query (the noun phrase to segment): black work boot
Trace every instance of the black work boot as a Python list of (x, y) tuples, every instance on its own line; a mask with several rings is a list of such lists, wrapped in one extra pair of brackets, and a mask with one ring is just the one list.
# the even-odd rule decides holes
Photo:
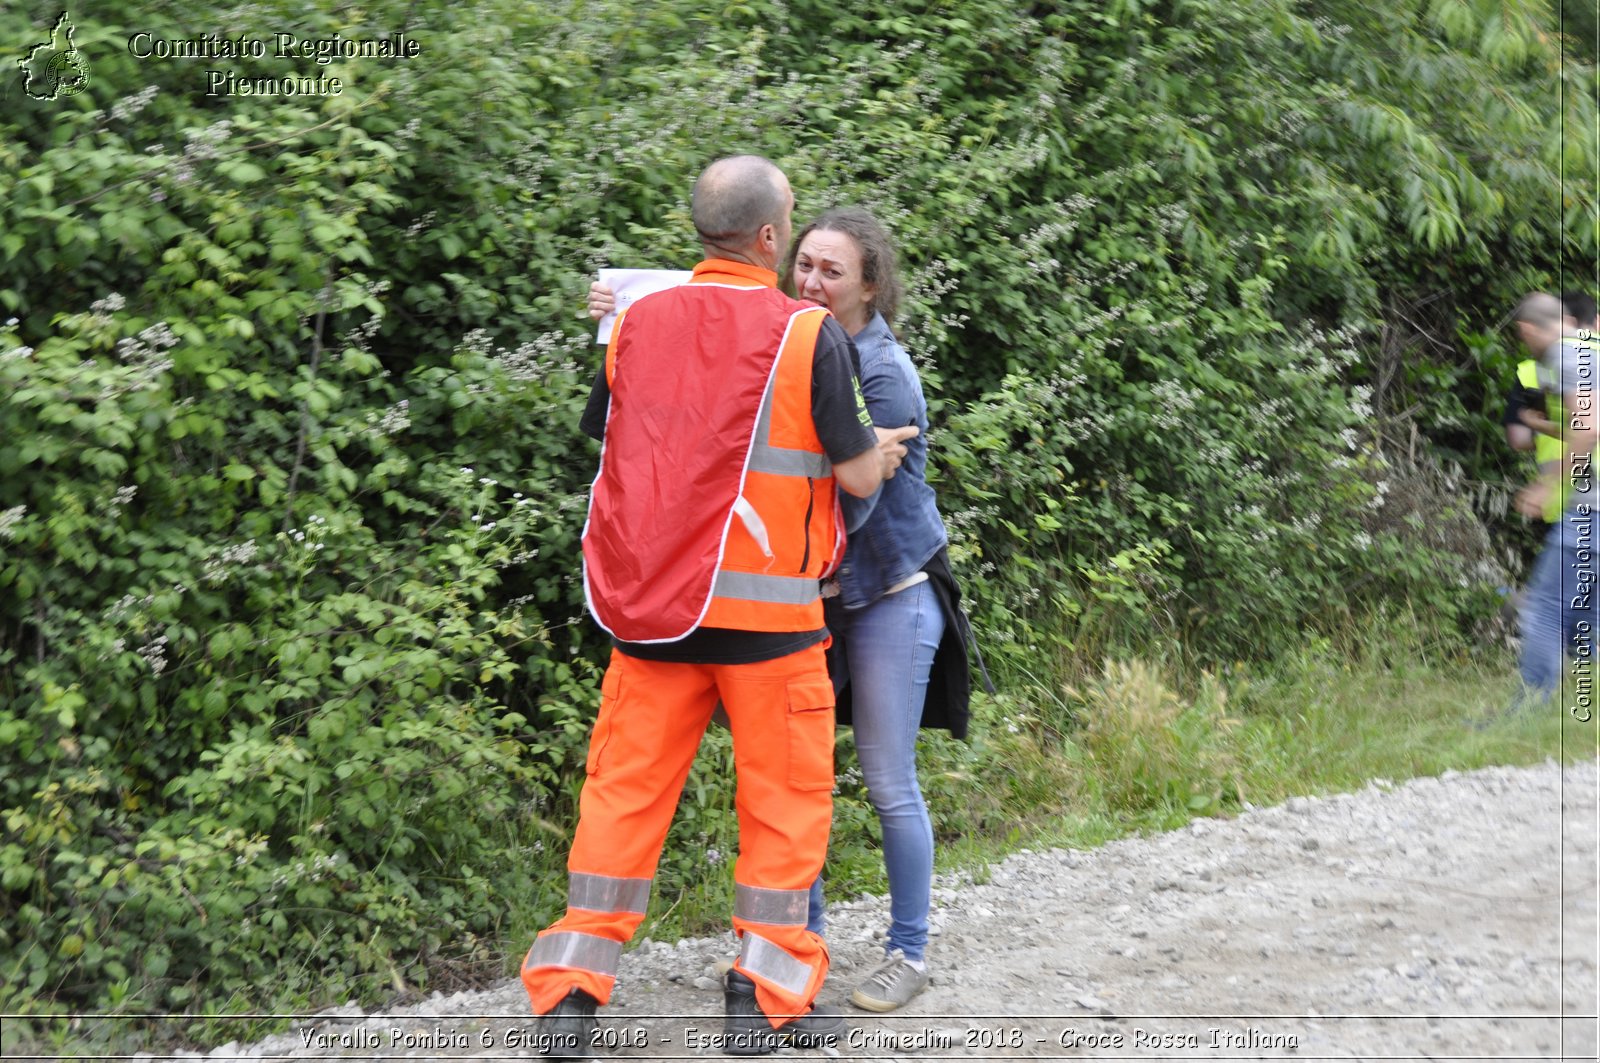
[(585, 991), (575, 988), (550, 1011), (539, 1017), (536, 1032), (538, 1049), (543, 1056), (558, 1060), (582, 1060), (590, 1057), (598, 1028), (596, 1015), (597, 1001)]
[(785, 1045), (801, 1048), (834, 1048), (847, 1030), (845, 1019), (835, 1008), (817, 1005), (809, 1012), (774, 1029), (755, 998), (755, 982), (737, 970), (730, 970), (725, 977), (725, 1018), (723, 1048), (728, 1055), (757, 1055), (770, 1053)]

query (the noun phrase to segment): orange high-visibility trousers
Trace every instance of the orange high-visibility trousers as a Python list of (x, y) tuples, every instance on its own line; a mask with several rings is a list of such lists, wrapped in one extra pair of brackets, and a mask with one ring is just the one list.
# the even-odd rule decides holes
[(822, 938), (806, 929), (808, 894), (825, 860), (832, 808), (834, 723), (834, 696), (822, 644), (781, 658), (748, 664), (689, 664), (645, 661), (614, 651), (602, 686), (602, 704), (590, 741), (576, 833), (570, 857), (567, 913), (538, 936), (520, 971), (535, 1014), (548, 1013), (573, 987), (584, 990), (604, 1005), (610, 998), (623, 945), (643, 921), (654, 873), (682, 787), (718, 699), (722, 700), (733, 734), (740, 839), (733, 924), (742, 944), (736, 967), (754, 980), (757, 1000), (775, 1027), (809, 1010), (828, 972), (828, 954)]

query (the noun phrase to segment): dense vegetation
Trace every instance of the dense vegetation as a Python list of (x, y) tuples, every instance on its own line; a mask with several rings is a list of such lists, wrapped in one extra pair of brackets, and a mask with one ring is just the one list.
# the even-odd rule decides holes
[[(1504, 501), (1520, 469), (1498, 443), (1497, 402), (1518, 357), (1503, 323), (1521, 291), (1595, 280), (1597, 151), (1593, 41), (1557, 35), (1562, 7), (1538, 0), (902, 2), (862, 10), (804, 0), (728, 4), (423, 0), (359, 6), (260, 0), (235, 6), (150, 0), (135, 23), (108, 4), (75, 4), (76, 40), (93, 74), (84, 93), (36, 102), (10, 81), (0, 122), (0, 799), (0, 1010), (267, 1011), (494, 972), (565, 892), (559, 871), (604, 645), (583, 615), (575, 552), (595, 453), (574, 428), (596, 362), (581, 297), (596, 266), (685, 266), (695, 259), (685, 192), (709, 157), (738, 150), (769, 154), (791, 174), (802, 219), (832, 202), (864, 202), (884, 216), (902, 244), (911, 298), (900, 329), (935, 403), (937, 483), (980, 632), (1006, 694), (979, 718), (999, 737), (938, 753), (932, 800), (962, 809), (964, 782), (1000, 763), (1035, 701), (1073, 703), (1091, 747), (1108, 677), (1064, 695), (1113, 651), (1256, 663), (1385, 608), (1422, 616), (1430, 644), (1465, 646), (1528, 545)], [(291, 29), (303, 37), (415, 35), (416, 60), (138, 59), (128, 37), (263, 36)], [(731, 844), (723, 739), (711, 741), (658, 880), (662, 895), (707, 888), (700, 847)], [(337, 75), (338, 97), (208, 97), (206, 67), (249, 76)], [(859, 800), (843, 800), (836, 849), (861, 853), (873, 827)], [(7, 8), (0, 38), (46, 39), (50, 26)], [(1209, 781), (1177, 802), (1225, 799)]]

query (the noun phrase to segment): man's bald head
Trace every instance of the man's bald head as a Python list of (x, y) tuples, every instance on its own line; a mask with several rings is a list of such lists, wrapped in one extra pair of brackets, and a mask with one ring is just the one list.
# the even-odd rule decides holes
[(1518, 306), (1515, 315), (1516, 321), (1542, 328), (1559, 327), (1565, 310), (1560, 301), (1554, 295), (1544, 292), (1534, 292), (1524, 297)]
[(692, 221), (708, 252), (747, 252), (758, 242), (764, 226), (772, 226), (780, 252), (788, 241), (793, 200), (787, 178), (779, 168), (769, 160), (753, 154), (721, 158), (709, 165), (696, 181), (692, 196)]
[(1559, 340), (1562, 332), (1564, 309), (1560, 300), (1547, 292), (1533, 292), (1524, 297), (1519, 304), (1514, 315), (1522, 341), (1536, 357), (1540, 357)]

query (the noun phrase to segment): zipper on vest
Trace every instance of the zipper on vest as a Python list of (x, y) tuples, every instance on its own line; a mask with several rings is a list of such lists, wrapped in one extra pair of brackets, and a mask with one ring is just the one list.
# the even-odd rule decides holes
[(803, 576), (809, 566), (810, 544), (810, 522), (813, 516), (815, 499), (814, 478), (807, 475), (808, 493), (808, 504), (805, 516), (804, 530), (804, 549), (800, 572)]

